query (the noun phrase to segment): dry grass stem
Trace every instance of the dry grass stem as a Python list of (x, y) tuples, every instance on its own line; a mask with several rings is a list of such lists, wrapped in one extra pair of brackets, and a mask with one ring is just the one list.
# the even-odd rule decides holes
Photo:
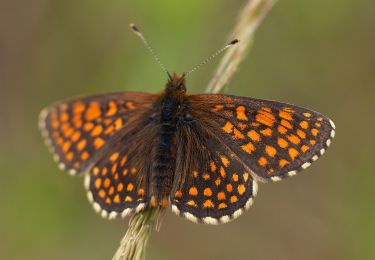
[(240, 63), (244, 59), (252, 44), (255, 33), (260, 24), (277, 0), (250, 0), (243, 9), (240, 14), (236, 25), (232, 33), (230, 39), (236, 38), (240, 39), (240, 43), (234, 47), (227, 50), (211, 80), (206, 89), (206, 93), (219, 93), (231, 79), (236, 71)]

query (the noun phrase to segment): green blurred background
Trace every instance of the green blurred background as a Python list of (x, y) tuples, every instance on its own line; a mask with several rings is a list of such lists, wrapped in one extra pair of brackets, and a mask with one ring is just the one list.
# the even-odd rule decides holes
[[(0, 5), (0, 160), (1, 172), (0, 195), (0, 259), (110, 259), (126, 229), (128, 220), (106, 221), (94, 212), (86, 198), (81, 178), (73, 178), (58, 170), (40, 136), (37, 126), (37, 117), (40, 110), (52, 102), (79, 94), (128, 90), (159, 91), (163, 88), (166, 78), (137, 38), (128, 29), (129, 22), (136, 22), (146, 35), (169, 70), (180, 72), (188, 69), (225, 44), (239, 10), (247, 1), (208, 0), (204, 1), (174, 1), (170, 0), (148, 1), (93, 1), (1, 0)], [(327, 154), (305, 172), (280, 183), (261, 185), (259, 194), (252, 209), (235, 221), (221, 226), (195, 225), (168, 212), (159, 231), (152, 234), (147, 259), (375, 259), (375, 172), (373, 168), (374, 146), (375, 51), (375, 2), (371, 0), (346, 0), (280, 1), (273, 9), (258, 32), (254, 47), (227, 89), (226, 93), (283, 101), (317, 110), (333, 119), (337, 127), (337, 136)], [(187, 82), (190, 92), (203, 92), (219, 60), (217, 59), (192, 75)]]

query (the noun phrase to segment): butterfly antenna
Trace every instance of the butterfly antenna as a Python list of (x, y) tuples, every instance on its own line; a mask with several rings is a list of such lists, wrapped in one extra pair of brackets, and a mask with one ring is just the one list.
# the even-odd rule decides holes
[(164, 65), (160, 60), (159, 58), (147, 41), (144, 36), (136, 26), (134, 23), (131, 23), (130, 26), (131, 30), (140, 38), (146, 47), (152, 55), (156, 61), (162, 69), (168, 76), (170, 78), (172, 77)]
[(237, 39), (235, 39), (233, 40), (225, 46), (216, 52), (215, 53), (204, 60), (192, 69), (186, 73), (186, 77), (190, 75), (191, 73), (195, 71), (199, 68), (207, 63), (220, 54), (226, 50), (239, 42), (239, 40)]

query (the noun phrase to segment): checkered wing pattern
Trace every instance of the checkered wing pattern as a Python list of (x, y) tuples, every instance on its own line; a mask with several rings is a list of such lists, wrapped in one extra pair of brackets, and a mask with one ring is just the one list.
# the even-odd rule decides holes
[(139, 212), (147, 206), (150, 199), (150, 179), (152, 175), (152, 158), (151, 154), (154, 154), (157, 146), (157, 123), (149, 117), (144, 117), (143, 119), (136, 122), (133, 126), (126, 129), (116, 144), (112, 146), (109, 152), (95, 163), (86, 176), (85, 183), (88, 198), (93, 205), (94, 209), (103, 217), (111, 219), (121, 216), (124, 217), (135, 211)]
[(40, 115), (39, 124), (45, 139), (61, 169), (66, 169), (71, 174), (80, 173), (84, 171), (103, 155), (105, 151), (121, 138), (123, 130), (143, 116), (149, 110), (157, 96), (152, 94), (133, 92), (125, 92), (110, 94), (89, 96), (70, 100), (56, 104), (43, 110)]
[(193, 222), (200, 222), (208, 224), (214, 224), (225, 223), (241, 215), (245, 208), (249, 208), (252, 204), (257, 191), (257, 184), (253, 179), (250, 173), (244, 166), (234, 153), (227, 149), (225, 144), (197, 120), (190, 123), (181, 123), (178, 128), (177, 141), (177, 160), (174, 188), (170, 196), (171, 197), (172, 209), (176, 214), (184, 217)]
[(335, 134), (333, 121), (316, 112), (303, 108), (279, 102), (226, 95), (191, 95), (189, 99), (191, 106), (190, 112), (192, 117), (197, 119), (206, 128), (213, 132), (225, 145), (229, 150), (235, 154), (257, 180), (264, 181), (270, 180), (277, 181), (288, 176), (293, 176), (299, 171), (306, 168), (321, 155), (325, 152)]

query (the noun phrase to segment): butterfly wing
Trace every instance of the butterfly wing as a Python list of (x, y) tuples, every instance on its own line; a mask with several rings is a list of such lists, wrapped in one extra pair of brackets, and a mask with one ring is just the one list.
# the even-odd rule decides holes
[(56, 104), (43, 110), (40, 115), (39, 124), (43, 135), (60, 168), (68, 170), (70, 174), (82, 173), (85, 170), (103, 155), (122, 135), (123, 130), (135, 123), (150, 109), (157, 96), (150, 94), (135, 92), (124, 92), (119, 93), (89, 96), (70, 100)]
[(303, 108), (279, 102), (227, 95), (193, 95), (189, 96), (191, 116), (202, 123), (206, 129), (210, 129), (240, 160), (252, 174), (254, 178), (264, 181), (270, 180), (278, 181), (285, 177), (294, 175), (299, 171), (306, 168), (321, 155), (325, 152), (335, 134), (335, 127), (332, 121), (326, 117), (316, 112)]
[(239, 160), (236, 155), (232, 152), (199, 120), (194, 120), (188, 123), (184, 122), (179, 124), (177, 133), (176, 174), (170, 198), (172, 205), (172, 209), (176, 214), (184, 217), (193, 222), (202, 222), (208, 224), (214, 224), (225, 223), (241, 215), (245, 207), (249, 208), (252, 204), (257, 191), (257, 184), (253, 179), (250, 173)]
[(124, 217), (135, 211), (139, 211), (146, 207), (150, 199), (150, 179), (152, 175), (153, 158), (157, 147), (157, 143), (158, 122), (150, 117), (146, 117), (138, 121), (133, 126), (123, 130), (125, 131), (115, 144), (111, 147), (110, 152), (97, 161), (86, 175), (85, 184), (89, 201), (93, 204), (94, 209), (103, 216), (111, 219), (119, 216)]

